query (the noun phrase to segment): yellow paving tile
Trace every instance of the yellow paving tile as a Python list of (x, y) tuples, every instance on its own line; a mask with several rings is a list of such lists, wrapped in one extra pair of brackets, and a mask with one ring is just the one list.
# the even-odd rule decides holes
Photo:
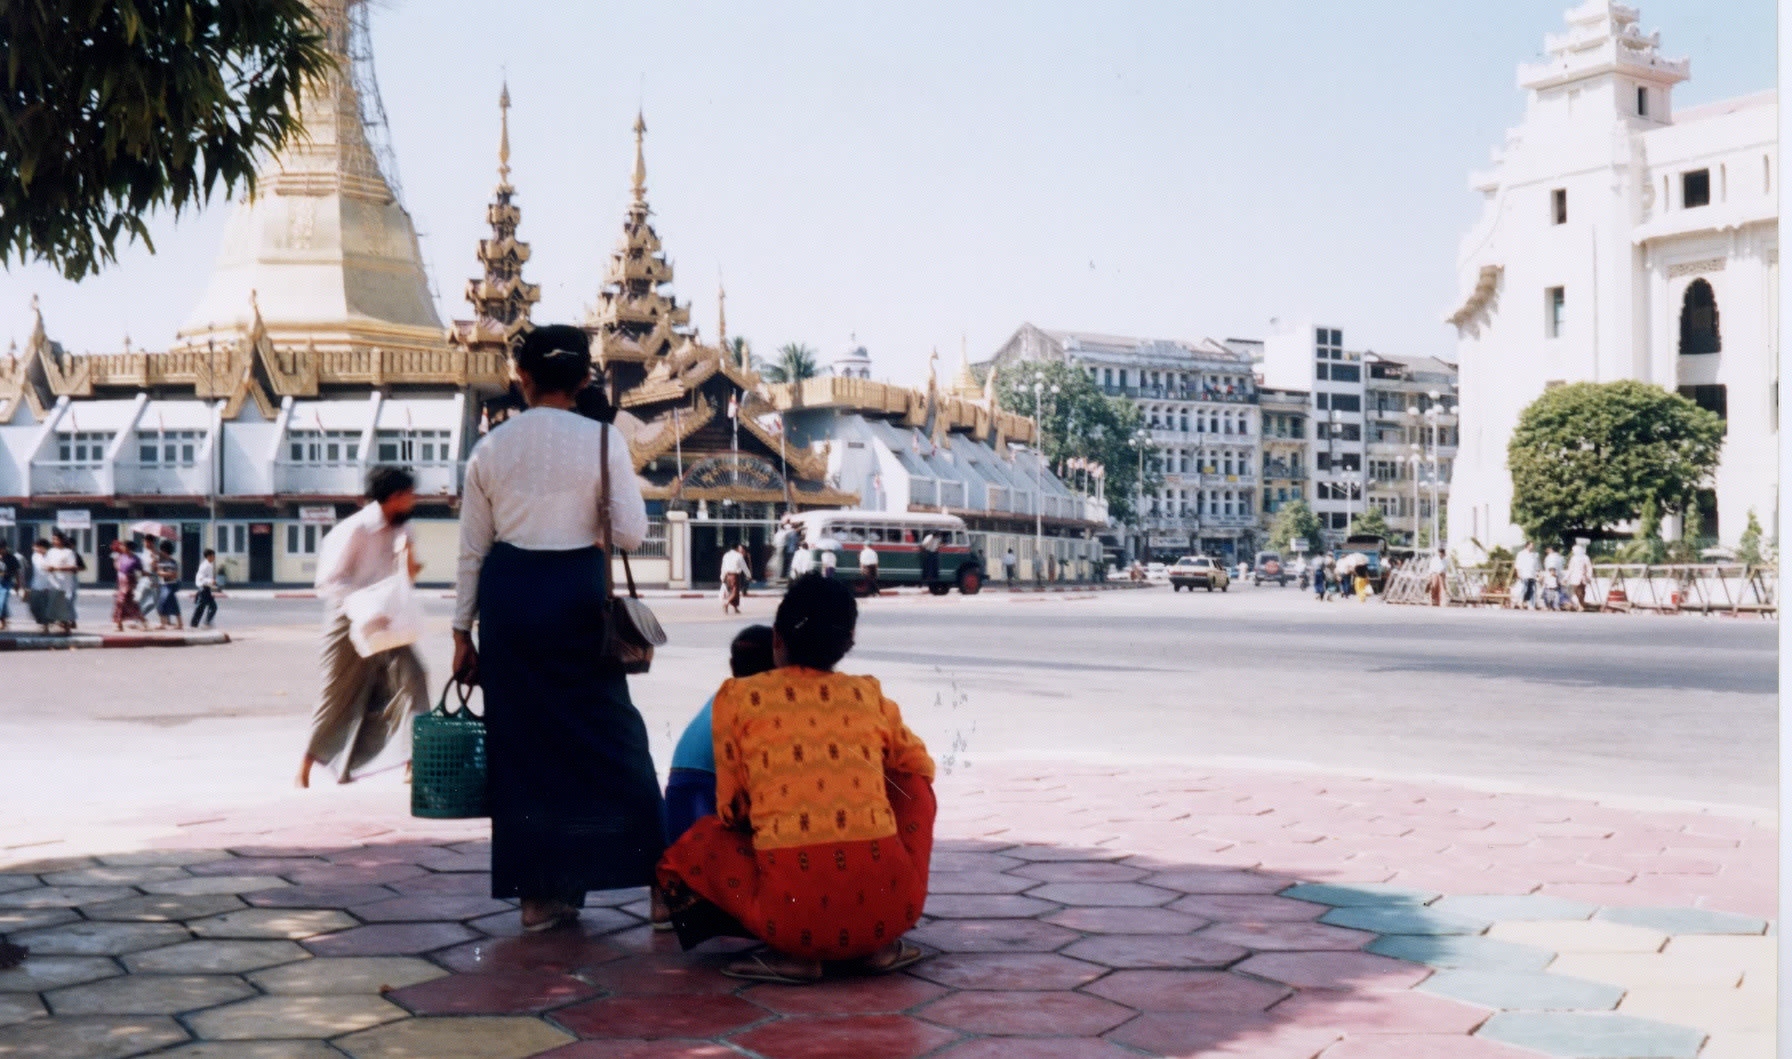
[(1744, 1031), (1770, 1031), (1775, 1028), (1777, 1015), (1774, 995), (1756, 990), (1748, 991), (1732, 988), (1690, 988), (1670, 986), (1652, 986), (1629, 990), (1619, 1005), (1619, 1013), (1695, 1027), (1712, 1032), (1727, 1030)]
[(1627, 989), (1652, 986), (1736, 988), (1742, 980), (1744, 969), (1731, 963), (1686, 957), (1677, 958), (1657, 953), (1619, 952), (1570, 952), (1560, 954), (1547, 968), (1549, 972), (1613, 984)]
[(1733, 963), (1747, 971), (1771, 969), (1777, 965), (1777, 937), (1770, 935), (1679, 935), (1671, 939), (1664, 951), (1667, 955), (1679, 957), (1692, 957)]
[(521, 1017), (477, 1018), (445, 1017), (441, 1018), (416, 1018), (341, 1038), (334, 1044), (357, 1059), (521, 1059), (572, 1041), (573, 1037), (537, 1019)]
[(1531, 945), (1561, 953), (1648, 953), (1660, 951), (1667, 939), (1666, 935), (1655, 930), (1597, 920), (1584, 921), (1521, 921), (1496, 923), (1486, 936), (1499, 940)]

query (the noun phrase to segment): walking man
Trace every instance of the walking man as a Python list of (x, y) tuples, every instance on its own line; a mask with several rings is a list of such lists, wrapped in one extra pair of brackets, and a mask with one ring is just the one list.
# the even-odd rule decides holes
[(1440, 546), (1430, 560), (1428, 569), (1429, 581), (1429, 591), (1433, 605), (1441, 608), (1444, 604), (1448, 563), (1446, 549)]
[(308, 788), (312, 765), (322, 763), (343, 783), (360, 774), (409, 761), (410, 720), (428, 709), (425, 671), (413, 647), (407, 645), (362, 658), (349, 639), (350, 622), (343, 609), (347, 597), (403, 570), (413, 581), (420, 567), (413, 554), (409, 522), (415, 505), (414, 478), (407, 469), (379, 465), (368, 474), (367, 503), (358, 513), (333, 527), (320, 545), (315, 587), (325, 603), (322, 650), (322, 688), (296, 785)]
[(859, 566), (866, 589), (866, 595), (877, 596), (879, 593), (877, 581), (879, 556), (868, 539), (859, 553)]
[(1011, 545), (1006, 551), (1002, 560), (1006, 581), (1011, 589), (1016, 579), (1018, 560), (1014, 550)]
[(194, 628), (211, 628), (217, 611), (213, 593), (218, 587), (216, 580), (215, 549), (206, 549), (203, 553), (203, 559), (196, 574), (195, 581), (196, 587), (194, 608), (190, 625)]
[(937, 534), (930, 531), (924, 535), (919, 545), (923, 583), (930, 586), (939, 580), (939, 554), (940, 540)]
[(1567, 566), (1567, 581), (1575, 610), (1586, 610), (1586, 594), (1593, 578), (1593, 566), (1587, 551), (1587, 541), (1578, 539), (1573, 547)]
[(157, 584), (156, 612), (158, 616), (158, 630), (165, 630), (171, 627), (178, 631), (183, 628), (178, 596), (180, 573), (178, 561), (174, 557), (175, 550), (173, 541), (162, 541), (153, 571)]
[(1527, 540), (1515, 560), (1515, 577), (1521, 588), (1520, 609), (1536, 609), (1538, 605), (1538, 581), (1540, 570), (1540, 562), (1533, 543)]
[(741, 612), (741, 601), (749, 574), (745, 551), (745, 544), (729, 549), (724, 553), (721, 566), (724, 614), (731, 609), (737, 614)]

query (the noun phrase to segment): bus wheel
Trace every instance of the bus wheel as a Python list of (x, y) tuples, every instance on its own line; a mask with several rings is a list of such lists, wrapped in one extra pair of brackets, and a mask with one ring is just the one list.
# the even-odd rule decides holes
[(960, 593), (964, 595), (977, 595), (980, 591), (982, 582), (981, 573), (977, 568), (968, 568), (960, 571), (957, 580)]
[(937, 596), (946, 596), (951, 590), (951, 585), (947, 583), (929, 583), (927, 587), (932, 595)]

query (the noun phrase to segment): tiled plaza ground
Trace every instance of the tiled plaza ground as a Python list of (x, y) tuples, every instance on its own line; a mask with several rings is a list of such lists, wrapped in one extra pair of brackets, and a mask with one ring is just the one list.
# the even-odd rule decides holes
[(350, 797), (301, 799), (179, 829), (139, 850), (29, 862), (29, 850), (0, 855), (0, 931), (32, 951), (22, 968), (0, 973), (0, 1056), (51, 1059), (164, 1055), (195, 1059), (739, 1058), (1250, 1056), (1259, 1059), (1517, 1059), (1522, 1056), (1741, 1058), (1773, 1055), (1775, 822), (1713, 813), (1644, 811), (1570, 799), (1324, 776), (1133, 767), (981, 765), (941, 779), (939, 836), (926, 919), (912, 937), (939, 954), (902, 975), (797, 988), (746, 985), (716, 973), (728, 949), (681, 955), (671, 938), (647, 930), (641, 893), (596, 894), (579, 931), (520, 937), (512, 907), (488, 897), (483, 822), (435, 823), (403, 817), (397, 785), (360, 784)]

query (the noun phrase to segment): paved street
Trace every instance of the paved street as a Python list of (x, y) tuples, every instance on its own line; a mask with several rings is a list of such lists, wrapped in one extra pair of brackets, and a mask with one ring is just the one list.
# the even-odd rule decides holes
[[(1246, 1056), (1290, 1059), (1767, 1058), (1773, 1045), (1775, 623), (1752, 620), (1447, 612), (1316, 602), (1290, 588), (1226, 592), (898, 598), (867, 602), (852, 667), (877, 674), (941, 761), (939, 845), (920, 942), (938, 954), (905, 975), (796, 990), (740, 986), (715, 973), (725, 948), (687, 956), (645, 928), (640, 892), (597, 895), (577, 934), (519, 939), (509, 904), (487, 898), (485, 823), (416, 821), (395, 775), (299, 793), (289, 786), (314, 690), (316, 602), (227, 600), (228, 646), (0, 655), (0, 805), (0, 932), (33, 950), (23, 969), (0, 973), (0, 1055), (68, 1059), (156, 1054), (193, 1059), (723, 1057), (992, 1057)], [(663, 765), (676, 732), (724, 673), (725, 643), (743, 620), (769, 617), (771, 599), (750, 598), (745, 619), (723, 618), (713, 601), (655, 601), (674, 641), (635, 690)], [(433, 598), (429, 666), (445, 671), (447, 601)]]

